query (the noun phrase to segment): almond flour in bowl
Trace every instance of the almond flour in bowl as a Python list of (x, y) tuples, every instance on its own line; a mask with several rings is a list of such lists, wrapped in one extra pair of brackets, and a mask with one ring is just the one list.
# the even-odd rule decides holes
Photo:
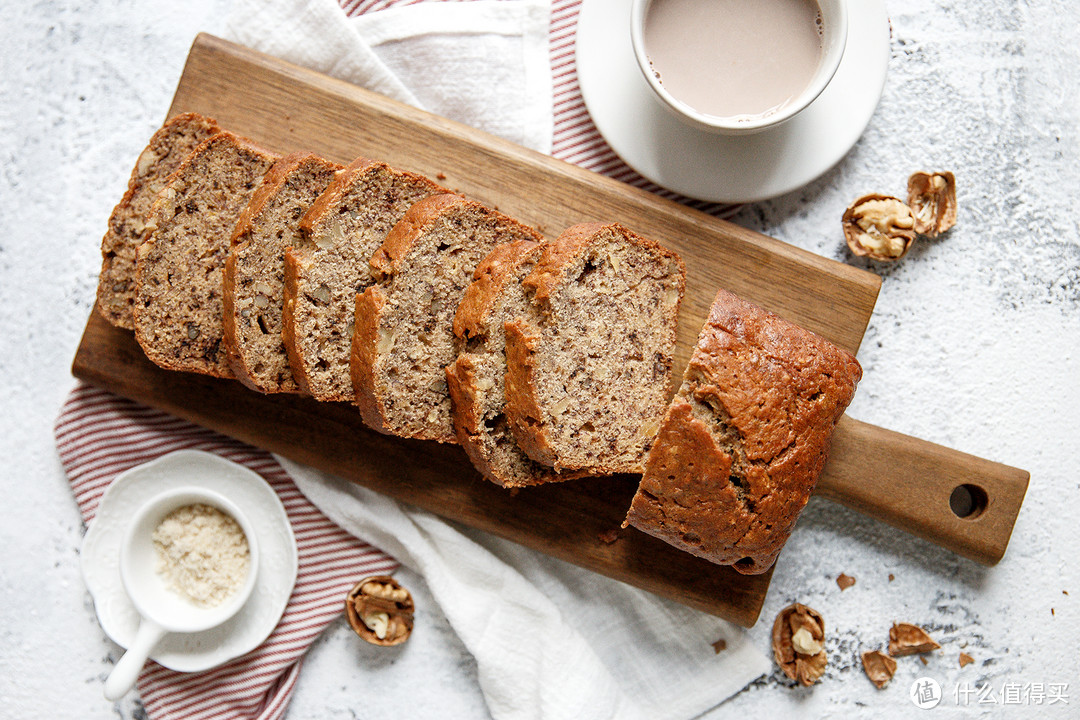
[(199, 607), (214, 607), (219, 605), (243, 586), (250, 568), (250, 554), (248, 542), (243, 530), (233, 517), (213, 506), (201, 502), (177, 508), (168, 514), (155, 529), (152, 537), (157, 556), (156, 572), (163, 578), (170, 589)]

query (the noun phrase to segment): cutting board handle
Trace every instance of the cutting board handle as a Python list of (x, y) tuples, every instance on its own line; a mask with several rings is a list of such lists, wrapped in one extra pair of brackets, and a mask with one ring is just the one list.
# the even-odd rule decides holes
[(984, 564), (994, 565), (1003, 557), (1031, 476), (1028, 472), (963, 453), (929, 442), (861, 422), (845, 416), (836, 426), (830, 458), (814, 493), (890, 524)]

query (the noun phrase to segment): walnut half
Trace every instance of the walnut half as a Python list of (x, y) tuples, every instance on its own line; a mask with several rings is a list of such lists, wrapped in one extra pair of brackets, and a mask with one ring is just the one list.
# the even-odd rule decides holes
[(349, 624), (358, 635), (369, 643), (382, 646), (393, 646), (404, 642), (410, 634), (413, 626), (414, 606), (410, 593), (392, 578), (388, 576), (373, 576), (360, 581), (349, 593), (346, 599), (346, 614)]
[(915, 229), (918, 234), (933, 238), (954, 226), (956, 222), (957, 206), (954, 175), (950, 172), (935, 173), (915, 172), (908, 180), (908, 202), (915, 219)]
[(877, 194), (871, 194), (860, 198), (849, 206), (842, 217), (843, 232), (848, 246), (855, 255), (877, 260), (890, 261), (898, 259), (907, 253), (916, 236), (914, 215), (910, 207), (895, 197)]
[(817, 611), (797, 603), (782, 609), (777, 616), (772, 629), (772, 642), (775, 660), (785, 674), (790, 678), (805, 686), (813, 685), (824, 673), (827, 663), (827, 657), (824, 647), (824, 624), (822, 616)]

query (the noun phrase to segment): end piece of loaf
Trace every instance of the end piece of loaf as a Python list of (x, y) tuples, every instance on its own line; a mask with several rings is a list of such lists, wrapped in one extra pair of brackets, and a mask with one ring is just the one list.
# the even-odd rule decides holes
[(223, 326), (222, 296), (224, 267), (236, 221), (261, 180), (278, 157), (239, 137), (224, 131), (205, 141), (181, 164), (155, 202), (148, 224), (147, 239), (138, 249), (136, 271), (135, 336), (150, 360), (167, 369), (196, 372), (219, 377), (232, 377), (222, 346)]
[(530, 459), (520, 448), (514, 439), (505, 416), (505, 322), (528, 313), (528, 305), (521, 282), (533, 269), (541, 246), (528, 240), (497, 246), (477, 268), (473, 281), (466, 290), (454, 319), (454, 334), (465, 346), (445, 372), (452, 403), (452, 417), (456, 436), (477, 469), (488, 479), (504, 487), (520, 487), (574, 478), (581, 474), (570, 471), (559, 473)]
[(641, 471), (667, 404), (679, 306), (685, 289), (685, 268), (678, 255), (616, 224), (585, 224), (568, 228), (559, 238), (545, 246), (534, 269), (522, 282), (531, 305), (530, 314), (506, 323), (506, 412), (514, 438), (531, 459), (558, 469), (575, 469), (597, 474)]
[(286, 251), (283, 332), (289, 361), (295, 380), (303, 391), (322, 401), (351, 401), (354, 397), (349, 368), (355, 298), (374, 282), (370, 269), (370, 259), (382, 244), (390, 230), (417, 200), (447, 191), (420, 175), (396, 170), (383, 163), (360, 158), (342, 170), (301, 221), (303, 241)]
[(854, 357), (822, 338), (725, 291), (719, 291), (678, 390), (668, 410), (625, 523), (691, 553), (750, 575), (765, 572), (774, 562), (825, 465), (834, 426), (852, 398), (862, 370)]
[(168, 120), (152, 137), (133, 168), (125, 194), (113, 210), (101, 245), (102, 263), (97, 292), (98, 312), (115, 327), (134, 329), (133, 306), (135, 298), (135, 272), (137, 248), (143, 241), (146, 224), (155, 198), (164, 187), (169, 177), (198, 145), (221, 130), (213, 119), (194, 113), (183, 113)]
[(535, 230), (482, 205), (456, 195), (444, 194), (420, 201), (405, 214), (370, 261), (377, 283), (357, 298), (352, 360), (352, 374), (358, 407), (369, 426), (388, 434), (455, 443), (445, 368), (454, 361), (463, 342), (454, 336), (453, 326), (456, 310), (479, 263), (498, 245), (509, 242), (539, 242), (542, 238)]
[(282, 313), (284, 293), (284, 249), (299, 243), (301, 219), (315, 200), (327, 187), (341, 166), (307, 152), (298, 152), (279, 159), (266, 175), (239, 218), (231, 240), (231, 249), (226, 262), (223, 299), (224, 345), (229, 365), (236, 377), (247, 386), (265, 393), (298, 392), (299, 388), (292, 375), (282, 335)]

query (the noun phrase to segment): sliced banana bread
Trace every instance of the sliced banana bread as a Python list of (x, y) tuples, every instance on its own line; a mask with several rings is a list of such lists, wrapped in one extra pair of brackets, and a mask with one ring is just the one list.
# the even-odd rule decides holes
[(301, 219), (315, 200), (327, 187), (341, 166), (307, 152), (299, 152), (283, 157), (270, 169), (240, 217), (234, 230), (225, 269), (223, 304), (224, 314), (224, 345), (229, 365), (236, 377), (247, 386), (264, 393), (295, 392), (299, 390), (290, 369), (282, 335), (282, 314), (284, 291), (284, 250), (299, 243)]
[(285, 252), (285, 289), (283, 332), (290, 365), (295, 379), (301, 389), (321, 401), (350, 401), (354, 396), (349, 370), (349, 361), (356, 296), (374, 283), (370, 268), (371, 257), (382, 244), (388, 233), (415, 201), (446, 191), (428, 179), (415, 174), (396, 170), (384, 164), (361, 158), (353, 162), (338, 174), (301, 221), (302, 241)]
[(689, 552), (749, 575), (765, 572), (774, 562), (825, 465), (834, 426), (852, 398), (862, 370), (854, 357), (819, 337), (725, 291), (719, 291), (675, 397), (667, 411), (625, 523)]
[(544, 246), (534, 269), (523, 281), (531, 312), (506, 323), (506, 414), (517, 443), (535, 461), (561, 469), (582, 469), (594, 474), (641, 472), (669, 399), (669, 384), (679, 308), (685, 287), (685, 268), (678, 255), (616, 224), (585, 224), (568, 228), (559, 238)]
[(219, 377), (232, 377), (222, 346), (223, 326), (222, 296), (224, 267), (236, 221), (261, 180), (278, 157), (239, 137), (224, 131), (206, 140), (181, 164), (155, 202), (147, 226), (147, 240), (138, 248), (134, 313), (136, 338), (151, 361), (167, 369), (198, 372)]
[(101, 248), (103, 260), (97, 293), (97, 306), (101, 315), (113, 325), (127, 329), (134, 329), (132, 306), (135, 298), (135, 269), (137, 248), (142, 241), (147, 220), (155, 198), (164, 187), (169, 176), (198, 145), (221, 129), (213, 119), (194, 113), (184, 113), (169, 119), (151, 138), (148, 145), (141, 153), (131, 174), (126, 192), (111, 214)]
[(559, 473), (530, 459), (515, 442), (505, 416), (505, 321), (527, 314), (527, 301), (520, 281), (533, 270), (541, 246), (529, 240), (498, 245), (479, 266), (458, 308), (454, 321), (454, 336), (465, 342), (465, 347), (446, 371), (447, 383), (452, 402), (452, 417), (457, 439), (466, 451), (475, 466), (486, 478), (504, 487), (519, 487), (578, 477), (572, 470)]
[(377, 282), (356, 299), (355, 330), (352, 349), (352, 374), (358, 407), (369, 426), (386, 433), (415, 438), (456, 442), (445, 368), (454, 361), (464, 342), (454, 336), (453, 327), (456, 310), (479, 263), (497, 246), (504, 243), (542, 240), (537, 231), (482, 205), (451, 193), (420, 200), (405, 214), (370, 261)]

